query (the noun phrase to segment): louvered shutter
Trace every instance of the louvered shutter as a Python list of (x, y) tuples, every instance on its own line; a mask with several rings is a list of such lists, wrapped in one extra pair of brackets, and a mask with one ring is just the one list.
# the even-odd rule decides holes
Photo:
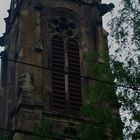
[(56, 36), (52, 38), (51, 58), (52, 70), (52, 109), (55, 111), (60, 111), (58, 112), (65, 111), (66, 100), (65, 97), (65, 74), (64, 70), (65, 66), (64, 49), (64, 43), (62, 38), (58, 36)]
[(82, 105), (82, 100), (81, 87), (80, 70), (80, 61), (79, 50), (79, 46), (77, 42), (75, 40), (71, 39), (69, 40), (68, 41), (68, 79), (69, 101), (69, 108), (70, 112), (75, 112), (79, 111)]

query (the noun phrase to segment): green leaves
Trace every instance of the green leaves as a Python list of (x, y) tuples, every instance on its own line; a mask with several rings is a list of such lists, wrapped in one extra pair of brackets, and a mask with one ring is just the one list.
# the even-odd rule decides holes
[[(126, 88), (118, 88), (117, 95), (118, 93), (119, 99), (123, 105), (122, 108), (123, 111), (129, 112), (128, 114), (134, 116), (130, 119), (127, 118), (129, 117), (124, 117), (123, 119), (126, 124), (127, 124), (125, 128), (125, 139), (130, 138), (136, 136), (139, 135), (138, 130), (139, 130), (140, 122), (138, 115), (138, 113), (140, 109), (136, 106), (140, 104), (140, 65), (139, 60), (140, 40), (140, 7), (139, 3), (140, 4), (138, 0), (121, 0), (121, 7), (116, 15), (112, 15), (113, 17), (110, 24), (111, 34), (115, 39), (115, 41), (118, 45), (118, 48), (116, 49), (114, 57), (110, 57), (112, 58), (111, 66), (112, 64), (112, 70), (117, 83), (122, 85), (126, 85), (132, 89)], [(138, 123), (136, 128), (136, 126), (134, 126), (134, 121)], [(134, 132), (135, 127), (136, 129)], [(129, 126), (127, 125), (130, 124)]]
[(8, 135), (1, 135), (0, 138), (0, 140), (8, 140)]
[[(115, 111), (117, 105), (117, 110), (118, 108), (117, 96), (115, 94), (115, 92), (116, 86), (115, 86), (111, 84), (101, 82), (100, 80), (105, 81), (109, 81), (107, 82), (113, 83), (114, 79), (113, 75), (112, 75), (108, 61), (105, 63), (99, 63), (98, 60), (98, 55), (94, 53), (96, 52), (91, 51), (87, 51), (84, 56), (84, 60), (88, 69), (88, 74), (98, 80), (96, 80), (92, 83), (89, 82), (84, 88), (84, 95), (85, 95), (87, 99), (85, 103), (85, 104), (81, 110), (82, 115), (89, 120), (90, 123), (86, 123), (82, 124), (78, 127), (79, 140), (86, 140), (86, 139), (90, 140), (97, 139), (97, 140), (104, 139), (108, 139), (109, 135), (115, 140), (117, 140), (121, 139), (122, 135), (122, 125), (119, 116), (116, 117), (112, 111), (113, 106)], [(117, 127), (118, 129), (115, 128)]]
[(52, 130), (52, 122), (48, 121), (49, 120), (45, 121), (47, 120), (42, 120), (40, 124), (36, 126), (34, 130), (34, 134), (37, 135), (33, 138), (36, 140), (44, 140), (45, 139), (50, 140), (54, 138), (59, 138), (59, 133), (58, 135), (57, 131)]
[(111, 21), (110, 26), (111, 26), (112, 36), (115, 37), (115, 38), (117, 42), (121, 47), (125, 45), (127, 45), (128, 42), (133, 44), (134, 45), (138, 48), (140, 47), (140, 16), (140, 10), (139, 5), (137, 0), (122, 0), (122, 2), (123, 8), (122, 8), (118, 11), (118, 15), (114, 16)]

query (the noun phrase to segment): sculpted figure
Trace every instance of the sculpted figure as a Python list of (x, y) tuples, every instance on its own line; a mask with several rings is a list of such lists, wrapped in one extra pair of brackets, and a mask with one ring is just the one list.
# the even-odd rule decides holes
[(27, 72), (22, 74), (21, 74), (19, 78), (20, 86), (20, 87), (23, 91), (32, 92), (34, 88), (33, 85), (31, 76), (29, 72)]

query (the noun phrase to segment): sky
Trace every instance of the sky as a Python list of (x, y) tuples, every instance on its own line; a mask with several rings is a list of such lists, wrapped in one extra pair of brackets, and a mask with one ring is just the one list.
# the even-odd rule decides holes
[(10, 0), (0, 0), (0, 36), (2, 36), (2, 35), (5, 31), (5, 23), (4, 18), (8, 16), (7, 10), (9, 9), (10, 5)]
[[(116, 13), (119, 8), (120, 4), (120, 1), (122, 0), (102, 0), (102, 3), (107, 3), (105, 4), (113, 3), (115, 6), (115, 8), (113, 9), (115, 13)], [(108, 28), (107, 24), (111, 18), (111, 13), (110, 12), (106, 14), (103, 16), (103, 25), (105, 29), (109, 32), (109, 26)]]

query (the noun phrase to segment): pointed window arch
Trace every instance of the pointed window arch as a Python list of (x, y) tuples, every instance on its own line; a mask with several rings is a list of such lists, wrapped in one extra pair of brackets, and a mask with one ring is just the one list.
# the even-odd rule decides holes
[(64, 13), (59, 15), (58, 15), (51, 18), (51, 23), (50, 25), (51, 33), (56, 34), (52, 36), (51, 45), (51, 55), (52, 75), (52, 102), (51, 100), (52, 107), (52, 111), (64, 112), (71, 113), (75, 113), (79, 112), (82, 106), (82, 98), (81, 81), (80, 74), (81, 76), (80, 67), (80, 54), (79, 43), (78, 39), (72, 39), (75, 38), (79, 38), (77, 37), (78, 26), (76, 21), (72, 16), (64, 15)]

